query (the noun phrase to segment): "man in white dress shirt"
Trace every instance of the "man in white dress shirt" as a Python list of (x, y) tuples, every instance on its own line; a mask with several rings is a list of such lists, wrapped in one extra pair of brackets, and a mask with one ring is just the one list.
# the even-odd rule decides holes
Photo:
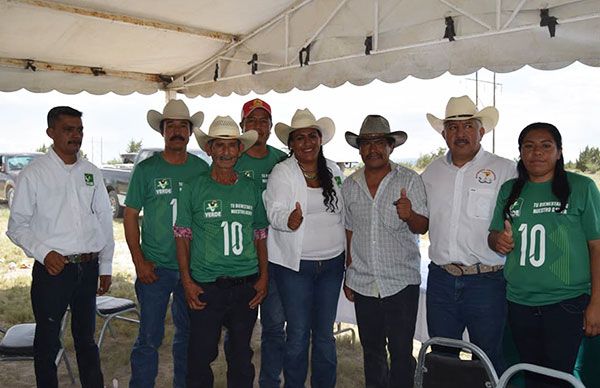
[(32, 275), (31, 298), (36, 324), (34, 343), (34, 361), (37, 387), (58, 387), (55, 359), (61, 346), (59, 336), (62, 317), (70, 305), (72, 316), (71, 324), (80, 378), (82, 387), (104, 387), (98, 351), (94, 338), (95, 328), (96, 296), (106, 293), (110, 288), (114, 245), (112, 225), (112, 214), (106, 189), (99, 169), (79, 155), (83, 136), (82, 113), (70, 107), (63, 106), (50, 109), (47, 117), (48, 123), (47, 135), (53, 140), (52, 146), (46, 154), (36, 159), (20, 173), (8, 224), (7, 236), (29, 256), (35, 259)]
[(428, 121), (444, 138), (449, 149), (448, 153), (432, 162), (422, 174), (427, 196), (427, 206), (429, 210), (430, 263), (427, 287), (427, 323), (430, 336), (461, 339), (463, 331), (467, 328), (470, 340), (484, 351), (491, 360), (499, 375), (504, 369), (502, 345), (506, 314), (505, 283), (502, 270), (505, 258), (489, 249), (487, 242), (488, 230), (498, 190), (503, 183), (516, 175), (516, 163), (485, 151), (480, 144), (483, 135), (494, 128), (498, 120), (498, 111), (493, 107), (487, 107), (479, 111), (468, 96), (452, 97), (447, 104), (445, 119), (439, 119), (431, 114), (427, 114)]

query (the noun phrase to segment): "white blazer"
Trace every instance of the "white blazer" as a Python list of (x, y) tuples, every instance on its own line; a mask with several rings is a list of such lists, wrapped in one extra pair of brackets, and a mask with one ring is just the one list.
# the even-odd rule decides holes
[[(307, 209), (307, 187), (305, 179), (296, 158), (292, 156), (276, 165), (268, 177), (267, 188), (263, 195), (268, 219), (270, 223), (267, 241), (269, 261), (276, 264), (298, 271), (300, 264), (305, 223), (301, 223), (298, 229), (292, 231), (287, 225), (290, 213), (294, 210), (297, 201), (303, 209)], [(332, 160), (327, 160), (327, 164), (333, 175), (333, 185), (337, 198), (337, 206), (336, 213), (343, 213), (343, 199), (341, 193), (342, 174), (338, 166)]]

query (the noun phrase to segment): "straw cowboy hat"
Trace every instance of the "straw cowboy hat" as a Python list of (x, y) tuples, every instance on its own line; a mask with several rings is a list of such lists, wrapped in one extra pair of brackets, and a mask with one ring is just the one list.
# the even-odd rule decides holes
[(355, 148), (359, 148), (359, 140), (385, 137), (393, 140), (392, 148), (401, 145), (407, 140), (407, 134), (403, 131), (397, 131), (391, 132), (388, 120), (379, 115), (368, 115), (364, 120), (359, 131), (359, 134), (357, 135), (349, 131), (345, 132), (345, 139), (349, 145)]
[(191, 116), (190, 116), (188, 108), (184, 102), (180, 100), (170, 100), (165, 106), (162, 114), (154, 110), (149, 110), (147, 114), (147, 120), (149, 124), (153, 129), (162, 134), (160, 124), (164, 119), (174, 119), (187, 120), (191, 122), (192, 128), (201, 126), (204, 119), (204, 114), (200, 111)]
[(254, 130), (247, 131), (243, 134), (241, 134), (238, 126), (234, 120), (229, 116), (217, 116), (213, 121), (210, 126), (207, 134), (198, 128), (194, 128), (194, 133), (197, 141), (200, 147), (205, 150), (206, 145), (210, 140), (217, 139), (239, 139), (244, 148), (242, 152), (244, 152), (250, 148), (256, 141), (258, 137), (258, 133)]
[(472, 100), (467, 96), (462, 96), (460, 97), (453, 97), (449, 99), (446, 108), (446, 114), (444, 119), (440, 119), (429, 113), (426, 114), (427, 119), (433, 128), (440, 133), (444, 130), (444, 121), (460, 120), (479, 119), (486, 133), (495, 128), (499, 118), (498, 110), (494, 107), (486, 107), (479, 111), (477, 109)]
[(335, 123), (328, 117), (323, 117), (318, 120), (316, 120), (314, 115), (307, 109), (298, 109), (293, 116), (291, 122), (291, 126), (280, 122), (275, 125), (275, 133), (278, 138), (283, 144), (288, 145), (288, 138), (290, 133), (298, 129), (309, 128), (317, 129), (321, 134), (323, 146), (333, 138), (335, 131)]

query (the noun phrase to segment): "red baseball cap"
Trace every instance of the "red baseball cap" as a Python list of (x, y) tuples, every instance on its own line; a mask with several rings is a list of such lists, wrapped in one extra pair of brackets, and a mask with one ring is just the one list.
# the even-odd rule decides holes
[(256, 109), (260, 108), (263, 109), (268, 112), (270, 117), (272, 117), (271, 108), (269, 104), (264, 101), (260, 99), (256, 98), (245, 103), (243, 106), (241, 114), (241, 120), (243, 121), (250, 113)]

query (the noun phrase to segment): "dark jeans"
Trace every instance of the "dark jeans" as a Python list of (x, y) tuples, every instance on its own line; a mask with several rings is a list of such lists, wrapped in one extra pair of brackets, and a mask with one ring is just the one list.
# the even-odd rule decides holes
[(301, 260), (299, 271), (294, 270), (275, 264), (276, 280), (282, 303), (284, 308), (287, 325), (284, 364), (285, 388), (304, 388), (308, 369), (309, 348), (312, 342), (311, 357), (311, 388), (333, 388), (336, 384), (337, 355), (333, 329), (344, 270), (344, 252), (335, 258), (319, 261)]
[(81, 385), (85, 388), (91, 387), (97, 388), (103, 387), (103, 377), (101, 371), (98, 349), (94, 340), (96, 311), (96, 293), (98, 282), (98, 261), (94, 260), (89, 262), (77, 264), (67, 264), (61, 273), (55, 276), (49, 274), (41, 263), (35, 262), (32, 273), (33, 277), (31, 292), (32, 307), (36, 322), (36, 328), (34, 340), (34, 362), (37, 386), (47, 388), (58, 387), (57, 372), (55, 361), (57, 354), (61, 347), (59, 335), (63, 316), (70, 305), (72, 315), (71, 326)]
[(281, 384), (280, 377), (283, 367), (283, 362), (285, 351), (285, 317), (282, 304), (276, 282), (273, 268), (273, 264), (269, 263), (269, 283), (267, 296), (260, 305), (260, 321), (262, 329), (261, 340), (261, 363), (259, 379), (259, 384), (261, 388), (279, 388)]
[(507, 307), (504, 275), (502, 271), (474, 275), (454, 276), (432, 262), (429, 266), (426, 300), (428, 332), (430, 337), (444, 337), (462, 340), (463, 331), (467, 328), (470, 341), (482, 349), (491, 360), (498, 375), (506, 369), (502, 352), (503, 335), (505, 328)]
[(250, 343), (254, 326), (257, 318), (257, 309), (250, 309), (248, 305), (250, 300), (257, 294), (252, 283), (248, 283), (237, 285), (227, 288), (220, 288), (214, 283), (199, 283), (205, 292), (199, 296), (200, 300), (208, 304), (201, 310), (190, 310), (190, 337), (188, 349), (188, 365), (187, 388), (212, 388), (214, 383), (214, 377), (210, 364), (218, 357), (218, 346), (223, 326), (227, 329), (228, 336), (227, 363), (227, 388), (252, 388), (255, 372), (252, 362), (253, 352)]
[[(583, 334), (583, 316), (590, 299), (589, 295), (584, 294), (577, 297), (554, 304), (542, 306), (529, 306), (508, 302), (508, 315), (514, 341), (520, 357), (520, 362), (529, 363), (547, 367), (572, 374)], [(525, 374), (526, 386), (538, 388), (547, 387), (572, 387), (569, 383), (562, 383), (557, 380), (534, 374)]]
[[(399, 292), (389, 297), (381, 298), (364, 296), (355, 292), (355, 297), (354, 301), (357, 321), (364, 358), (365, 385), (369, 388), (412, 388), (413, 384), (416, 361), (412, 355), (414, 335), (418, 305), (419, 291), (419, 285), (410, 285)], [(389, 351), (391, 363), (388, 369), (386, 346)]]

